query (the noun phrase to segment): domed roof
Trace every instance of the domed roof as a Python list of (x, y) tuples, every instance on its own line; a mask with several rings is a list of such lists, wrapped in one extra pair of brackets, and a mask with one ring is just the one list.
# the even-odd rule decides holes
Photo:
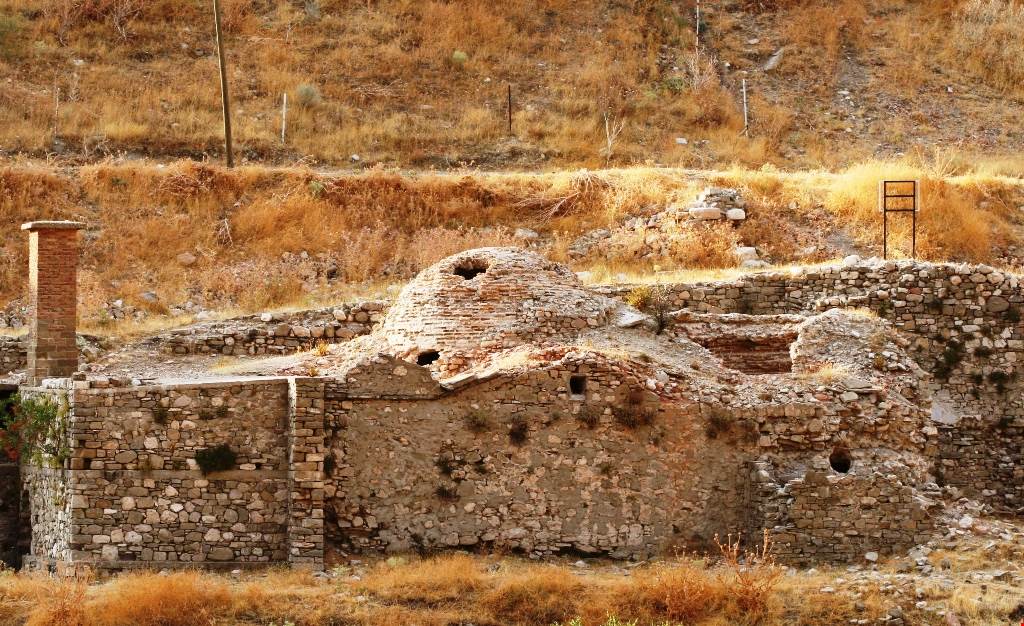
[(447, 258), (424, 270), (403, 289), (396, 302), (389, 310), (378, 333), (400, 354), (449, 350), (462, 352), (493, 351), (528, 343), (537, 344), (578, 336), (584, 329), (605, 326), (615, 319), (614, 313), (628, 307), (621, 302), (587, 290), (569, 268), (530, 252), (514, 248), (482, 248), (464, 252)]

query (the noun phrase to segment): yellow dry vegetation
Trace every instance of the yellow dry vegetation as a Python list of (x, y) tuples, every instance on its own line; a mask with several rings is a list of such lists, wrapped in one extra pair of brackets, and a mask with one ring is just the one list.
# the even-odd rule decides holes
[[(91, 225), (84, 236), (81, 284), (84, 323), (95, 330), (112, 325), (100, 312), (103, 303), (119, 299), (166, 320), (170, 304), (196, 298), (207, 307), (233, 313), (304, 306), (379, 294), (435, 261), (468, 248), (526, 244), (514, 231), (520, 227), (535, 229), (545, 236), (538, 251), (591, 272), (588, 281), (615, 279), (660, 281), (701, 271), (734, 271), (736, 245), (754, 245), (778, 264), (820, 262), (841, 253), (829, 242), (839, 234), (867, 253), (878, 253), (881, 241), (876, 189), (879, 179), (912, 177), (922, 180), (923, 202), (918, 239), (918, 254), (930, 260), (993, 262), (1022, 240), (1024, 185), (1019, 178), (990, 173), (982, 162), (975, 171), (947, 160), (866, 162), (839, 172), (785, 172), (771, 168), (712, 171), (637, 168), (533, 174), (464, 172), (410, 175), (379, 169), (356, 175), (319, 172), (308, 168), (241, 167), (232, 170), (186, 161), (163, 165), (110, 161), (74, 168), (55, 168), (42, 163), (0, 166), (0, 301), (24, 297), (27, 246), (18, 224), (36, 219), (75, 218)], [(611, 256), (575, 261), (568, 254), (571, 242), (592, 228), (611, 227), (632, 215), (647, 216), (672, 204), (689, 202), (705, 185), (737, 186), (749, 202), (749, 217), (739, 228), (711, 224), (683, 231), (672, 242), (670, 258), (638, 259), (643, 236)], [(891, 244), (896, 255), (908, 251), (908, 220), (894, 219)], [(156, 304), (140, 297), (147, 290), (159, 294)], [(184, 265), (177, 258), (187, 252), (195, 261)], [(819, 252), (802, 257), (807, 244)], [(136, 330), (161, 322), (145, 321)]]
[(0, 573), (0, 624), (36, 626), (264, 626), (268, 624), (306, 626), (349, 624), (356, 626), (444, 626), (454, 623), (515, 626), (636, 624), (640, 626), (798, 625), (815, 626), (860, 620), (883, 621), (889, 609), (901, 604), (906, 622), (918, 624), (946, 624), (935, 610), (920, 610), (913, 604), (923, 597), (928, 606), (949, 611), (965, 624), (1001, 626), (1024, 604), (1024, 593), (1010, 584), (977, 582), (977, 568), (990, 567), (992, 556), (978, 547), (950, 554), (938, 550), (930, 556), (931, 561), (952, 560), (953, 587), (920, 581), (905, 583), (920, 588), (913, 601), (894, 593), (887, 581), (898, 580), (894, 563), (881, 562), (882, 580), (855, 583), (856, 590), (844, 587), (851, 575), (845, 568), (820, 567), (810, 572), (786, 572), (765, 553), (740, 556), (735, 544), (726, 543), (716, 559), (681, 557), (630, 568), (600, 566), (582, 569), (558, 563), (539, 563), (497, 556), (481, 557), (455, 553), (426, 559), (395, 557), (355, 569), (338, 565), (326, 580), (301, 571), (273, 570), (229, 576), (198, 572), (122, 574), (104, 581), (55, 579), (44, 575)]
[[(695, 0), (541, 0), (504, 2), (423, 0), (359, 1), (223, 0), (238, 157), (253, 162), (322, 162), (360, 167), (369, 163), (428, 169), (473, 166), (492, 169), (662, 164), (687, 167), (783, 165), (836, 168), (876, 155), (894, 155), (920, 145), (958, 144), (967, 155), (1015, 154), (1022, 146), (1013, 130), (1021, 113), (1024, 8), (1014, 0), (747, 0), (741, 3), (703, 3), (701, 46), (696, 46)], [(209, 6), (200, 2), (176, 0), (9, 0), (0, 7), (0, 75), (8, 79), (0, 93), (0, 147), (5, 155), (50, 156), (79, 163), (122, 152), (156, 158), (208, 158), (222, 154), (219, 82)], [(750, 82), (751, 127), (744, 135), (740, 81)], [(853, 90), (861, 111), (850, 112), (832, 100), (837, 89)], [(780, 48), (787, 50), (777, 71), (762, 72), (763, 63)], [(514, 139), (507, 136), (507, 86), (512, 85)], [(281, 104), (286, 93), (290, 103), (286, 141), (281, 141)]]

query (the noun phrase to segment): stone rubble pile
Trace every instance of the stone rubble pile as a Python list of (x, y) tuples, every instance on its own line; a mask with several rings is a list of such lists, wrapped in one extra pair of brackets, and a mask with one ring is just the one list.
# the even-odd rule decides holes
[[(722, 222), (736, 225), (747, 219), (746, 202), (737, 189), (711, 187), (706, 189), (690, 204), (676, 203), (653, 215), (629, 217), (620, 225), (612, 229), (603, 228), (586, 232), (574, 241), (569, 248), (569, 257), (577, 259), (592, 256), (628, 258), (643, 260), (671, 259), (679, 246), (692, 246), (694, 240), (700, 241), (703, 233), (693, 230), (700, 224), (706, 222)], [(746, 268), (765, 268), (769, 263), (761, 259), (754, 246), (738, 246), (734, 252), (737, 265)]]
[(726, 219), (732, 221), (742, 221), (746, 219), (746, 203), (737, 189), (711, 187), (706, 189), (700, 194), (695, 202), (688, 207), (687, 212), (692, 219), (699, 220), (719, 220)]

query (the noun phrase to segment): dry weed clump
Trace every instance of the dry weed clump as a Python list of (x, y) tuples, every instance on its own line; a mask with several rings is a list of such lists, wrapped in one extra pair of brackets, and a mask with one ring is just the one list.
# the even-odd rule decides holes
[(485, 577), (479, 562), (467, 555), (453, 554), (396, 566), (382, 562), (362, 583), (366, 590), (385, 601), (416, 601), (435, 605), (441, 602), (452, 602), (481, 589), (485, 584)]
[(552, 624), (579, 614), (585, 602), (581, 596), (586, 587), (582, 581), (564, 568), (535, 566), (514, 574), (501, 581), (481, 597), (481, 605), (497, 622), (527, 626), (538, 624)]

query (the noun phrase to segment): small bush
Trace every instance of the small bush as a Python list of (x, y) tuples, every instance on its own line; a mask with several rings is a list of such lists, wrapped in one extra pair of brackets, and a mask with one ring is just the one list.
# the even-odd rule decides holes
[(467, 428), (474, 433), (482, 433), (487, 431), (490, 427), (490, 421), (486, 413), (480, 410), (473, 410), (465, 415), (464, 420)]
[(443, 501), (454, 501), (458, 500), (457, 486), (442, 483), (436, 486), (434, 493), (437, 498)]
[(451, 57), (451, 64), (456, 67), (462, 69), (468, 61), (469, 59), (468, 54), (463, 51), (459, 50), (455, 50)]
[(582, 406), (576, 417), (576, 419), (589, 429), (593, 429), (600, 423), (601, 411), (595, 407), (589, 406)]
[(733, 418), (724, 407), (712, 407), (705, 426), (705, 433), (708, 439), (716, 439), (721, 435), (728, 432), (732, 429), (734, 422)]
[(454, 460), (446, 456), (441, 456), (435, 461), (435, 465), (442, 475), (451, 476), (457, 466)]
[(225, 471), (234, 469), (237, 459), (237, 454), (233, 451), (229, 445), (225, 443), (209, 448), (197, 451), (195, 455), (195, 459), (204, 476), (214, 472)]
[(624, 298), (627, 304), (652, 316), (657, 326), (656, 331), (659, 335), (665, 328), (670, 320), (670, 314), (674, 308), (671, 288), (665, 285), (658, 285), (652, 286), (644, 285), (633, 289)]
[(0, 405), (0, 451), (11, 460), (25, 459), (35, 464), (61, 465), (70, 453), (67, 438), (67, 407), (65, 399), (56, 400), (50, 396), (42, 396), (37, 398), (23, 397), (19, 394)]
[(643, 389), (632, 389), (627, 395), (622, 405), (612, 407), (612, 414), (616, 421), (627, 428), (633, 429), (652, 424), (657, 413), (657, 409), (645, 403), (645, 393)]
[(999, 393), (1002, 394), (1006, 392), (1006, 387), (1012, 377), (1006, 372), (997, 370), (990, 373), (988, 379), (990, 383), (994, 385)]
[(514, 415), (510, 421), (509, 426), (509, 437), (512, 443), (516, 445), (522, 445), (527, 439), (529, 431), (529, 427), (527, 419), (521, 415)]
[(583, 584), (574, 576), (564, 569), (555, 567), (536, 567), (521, 575), (505, 581), (489, 592), (482, 599), (482, 606), (494, 616), (494, 623), (543, 624), (554, 624), (579, 613)]
[(309, 84), (302, 84), (296, 88), (295, 95), (295, 101), (300, 107), (307, 108), (313, 108), (319, 105), (322, 101), (321, 95), (319, 90), (315, 85)]

